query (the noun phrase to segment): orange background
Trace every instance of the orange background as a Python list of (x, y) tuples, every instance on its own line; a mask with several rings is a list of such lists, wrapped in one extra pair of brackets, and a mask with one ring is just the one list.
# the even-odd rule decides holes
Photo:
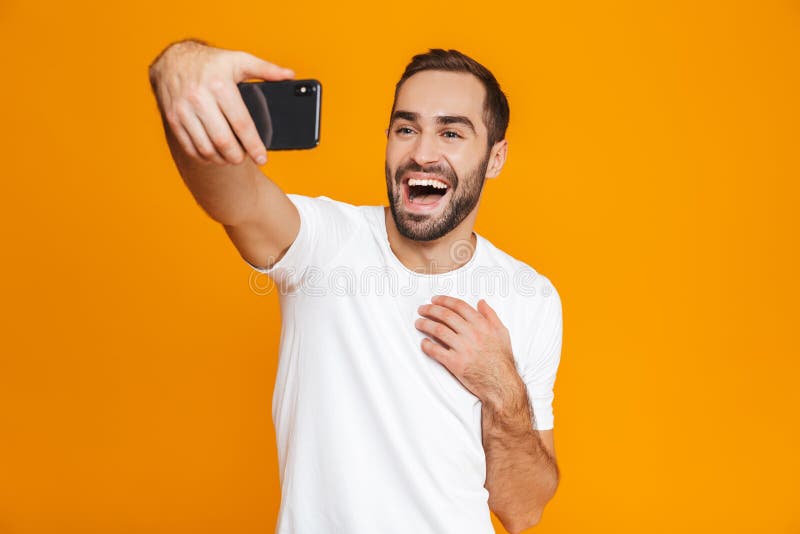
[(536, 533), (800, 532), (800, 431), (798, 427), (798, 185), (800, 8), (796, 2), (620, 2), (520, 3), (408, 1), (394, 4), (289, 2), (74, 3), (4, 1), (0, 6), (0, 59), (2, 63), (2, 354), (0, 358), (0, 533), (272, 533), (279, 505), (277, 461), (270, 411), (280, 322), (277, 295), (251, 290), (250, 273), (220, 226), (205, 216), (180, 180), (167, 148), (147, 78), (147, 65), (168, 43), (191, 36), (254, 54), (324, 82), (322, 145), (313, 151), (274, 154), (263, 170), (287, 191), (371, 204), (385, 204), (384, 134), (394, 83), (412, 54), (434, 47), (458, 48), (492, 68), (510, 98), (509, 160), (500, 178), (487, 184), (476, 231), (552, 279), (563, 299), (564, 345), (554, 404), (561, 485)]

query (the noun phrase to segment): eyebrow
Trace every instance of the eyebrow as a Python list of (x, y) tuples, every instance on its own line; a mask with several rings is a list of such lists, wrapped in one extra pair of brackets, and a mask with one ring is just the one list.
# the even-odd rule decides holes
[[(475, 134), (477, 133), (473, 123), (468, 117), (461, 115), (441, 115), (435, 117), (437, 125), (462, 124), (466, 126)], [(393, 113), (392, 118), (392, 122), (399, 120), (407, 120), (411, 122), (419, 122), (419, 113), (399, 110)]]

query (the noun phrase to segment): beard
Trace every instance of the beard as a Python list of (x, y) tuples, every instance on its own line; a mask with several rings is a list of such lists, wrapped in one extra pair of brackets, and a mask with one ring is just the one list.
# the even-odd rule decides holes
[[(473, 210), (479, 201), (484, 183), (489, 162), (490, 152), (486, 153), (484, 160), (460, 179), (450, 165), (442, 164), (423, 167), (412, 161), (400, 165), (392, 178), (387, 162), (385, 166), (385, 171), (389, 204), (397, 229), (402, 236), (417, 241), (432, 241), (449, 233), (463, 221)], [(410, 213), (405, 210), (403, 204), (401, 179), (408, 172), (421, 172), (434, 174), (445, 178), (450, 185), (451, 194), (449, 203), (437, 214), (424, 214)]]

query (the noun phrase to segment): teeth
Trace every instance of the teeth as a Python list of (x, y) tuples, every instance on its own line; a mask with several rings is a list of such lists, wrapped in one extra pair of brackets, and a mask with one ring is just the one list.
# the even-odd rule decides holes
[(431, 179), (411, 179), (407, 182), (409, 186), (432, 186), (436, 188), (442, 189), (446, 189), (447, 185), (439, 180)]

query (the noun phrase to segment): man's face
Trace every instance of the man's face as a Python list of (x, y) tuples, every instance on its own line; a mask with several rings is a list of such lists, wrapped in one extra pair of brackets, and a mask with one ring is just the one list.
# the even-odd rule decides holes
[(447, 234), (462, 222), (474, 209), (480, 198), (490, 155), (487, 145), (487, 131), (483, 119), (483, 106), (485, 90), (481, 82), (472, 74), (438, 71), (423, 71), (408, 78), (399, 91), (388, 133), (385, 168), (389, 202), (396, 226), (401, 235), (419, 241), (435, 240)]

